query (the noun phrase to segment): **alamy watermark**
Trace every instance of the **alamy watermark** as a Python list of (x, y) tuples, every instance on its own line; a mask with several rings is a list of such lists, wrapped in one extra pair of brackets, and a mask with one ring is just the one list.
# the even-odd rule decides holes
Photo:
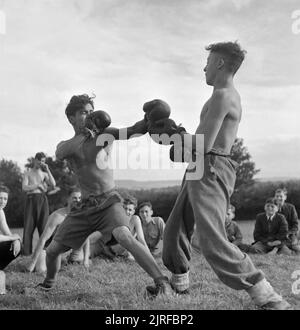
[(5, 35), (6, 33), (6, 16), (4, 11), (2, 10), (0, 10), (0, 35)]
[(293, 272), (291, 277), (294, 281), (295, 280), (292, 284), (292, 293), (295, 295), (299, 295), (300, 293), (300, 270), (297, 270)]
[(293, 21), (292, 28), (292, 33), (298, 35), (296, 34), (300, 34), (300, 9), (293, 11), (291, 17)]
[[(99, 135), (96, 142), (96, 146), (101, 147), (105, 147), (100, 149), (96, 157), (96, 165), (101, 170), (109, 169), (156, 170), (167, 170), (182, 167), (183, 163), (187, 163), (186, 180), (200, 180), (204, 172), (204, 135), (198, 133), (193, 139), (191, 135), (184, 135), (184, 138), (179, 134), (173, 134), (171, 137), (166, 134), (152, 134), (150, 138), (158, 144), (169, 147), (169, 154), (170, 158), (163, 157), (160, 159), (157, 146), (149, 139), (147, 144), (144, 140), (136, 138), (128, 140), (126, 129), (119, 131), (119, 136), (117, 140), (124, 141), (121, 148), (113, 148), (111, 147), (116, 138), (110, 134), (103, 134)], [(140, 133), (131, 137), (141, 137)], [(115, 160), (114, 164), (112, 160)]]

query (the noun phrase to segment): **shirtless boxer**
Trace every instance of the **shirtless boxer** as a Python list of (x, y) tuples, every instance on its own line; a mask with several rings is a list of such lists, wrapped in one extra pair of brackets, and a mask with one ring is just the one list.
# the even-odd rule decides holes
[[(196, 224), (196, 234), (199, 240), (201, 251), (210, 265), (221, 281), (230, 287), (237, 290), (246, 290), (257, 306), (267, 309), (291, 309), (290, 305), (277, 294), (265, 278), (263, 273), (254, 266), (250, 258), (227, 240), (225, 226), (225, 220), (226, 214), (234, 188), (237, 164), (230, 157), (231, 149), (236, 137), (242, 113), (240, 96), (234, 86), (233, 79), (244, 59), (245, 53), (238, 43), (227, 42), (212, 44), (206, 48), (209, 52), (207, 64), (204, 70), (207, 84), (214, 87), (212, 96), (205, 104), (201, 112), (200, 123), (195, 134), (204, 134), (204, 173), (202, 178), (198, 180), (188, 180), (188, 169), (183, 181), (182, 186), (174, 207), (166, 224), (164, 238), (163, 261), (167, 268), (172, 272), (171, 285), (179, 293), (187, 293), (189, 288), (189, 267), (191, 247), (190, 241)], [(170, 134), (179, 133), (183, 137), (186, 133), (180, 127), (175, 128), (169, 118), (161, 121), (148, 130), (152, 134)], [(155, 296), (156, 288), (149, 287), (148, 290)], [(186, 144), (187, 139), (183, 139), (185, 148), (191, 149), (191, 145)], [(195, 136), (188, 137), (196, 141)]]
[[(87, 95), (73, 96), (66, 109), (66, 114), (75, 132), (75, 136), (69, 140), (59, 143), (56, 152), (56, 158), (61, 159), (67, 159), (78, 178), (83, 197), (81, 208), (69, 214), (58, 230), (46, 253), (47, 274), (44, 282), (40, 284), (40, 289), (49, 290), (54, 285), (57, 273), (60, 267), (60, 260), (59, 255), (71, 249), (78, 249), (84, 242), (89, 235), (96, 231), (101, 232), (104, 245), (119, 243), (130, 252), (138, 263), (154, 280), (157, 290), (164, 295), (173, 293), (167, 278), (163, 274), (148, 249), (132, 236), (129, 226), (129, 218), (126, 214), (122, 204), (122, 198), (115, 189), (115, 185), (113, 177), (113, 170), (104, 164), (110, 159), (113, 138), (104, 146), (96, 145), (97, 138), (94, 134), (86, 135), (86, 117), (93, 112), (94, 108), (93, 100)], [(131, 127), (120, 129), (109, 127), (102, 130), (100, 134), (107, 134), (115, 139), (128, 139), (135, 134), (145, 134), (147, 130), (146, 120), (141, 120)]]
[(24, 214), (23, 248), (23, 254), (26, 256), (32, 254), (32, 240), (34, 231), (37, 226), (40, 237), (44, 230), (49, 214), (49, 209), (48, 200), (46, 194), (49, 185), (54, 190), (56, 183), (47, 164), (45, 163), (46, 157), (44, 153), (40, 152), (36, 154), (34, 159), (33, 168), (24, 174), (22, 185), (22, 189), (26, 192), (26, 198)]

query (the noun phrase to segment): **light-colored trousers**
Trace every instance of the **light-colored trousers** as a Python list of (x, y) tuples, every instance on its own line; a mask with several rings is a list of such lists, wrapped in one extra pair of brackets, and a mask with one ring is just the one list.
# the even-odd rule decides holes
[(187, 180), (184, 178), (181, 189), (173, 209), (166, 224), (164, 235), (163, 255), (162, 256), (165, 266), (174, 274), (183, 274), (189, 272), (189, 264), (191, 257), (191, 238), (195, 228), (196, 241), (200, 243), (200, 249), (206, 259), (220, 280), (228, 286), (236, 290), (249, 289), (264, 278), (264, 274), (260, 270), (256, 269), (248, 255), (242, 252), (239, 248), (228, 241), (225, 228), (225, 218), (227, 210), (234, 187), (236, 176), (236, 172), (237, 163), (226, 157), (214, 155), (206, 155), (204, 158), (204, 176), (199, 180)]

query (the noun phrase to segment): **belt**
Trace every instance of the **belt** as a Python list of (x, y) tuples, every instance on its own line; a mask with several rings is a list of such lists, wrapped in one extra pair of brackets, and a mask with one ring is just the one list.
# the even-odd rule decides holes
[(231, 155), (230, 154), (226, 154), (223, 152), (215, 149), (211, 149), (210, 151), (205, 154), (206, 155), (212, 155), (224, 157), (229, 158), (231, 158)]

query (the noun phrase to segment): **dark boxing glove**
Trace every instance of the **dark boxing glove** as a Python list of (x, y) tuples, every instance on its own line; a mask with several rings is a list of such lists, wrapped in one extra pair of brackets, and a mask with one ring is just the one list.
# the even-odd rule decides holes
[(168, 118), (170, 118), (169, 117), (171, 113), (171, 109), (169, 105), (164, 101), (157, 99), (144, 103), (143, 110), (145, 113), (146, 119), (153, 123), (161, 119)]
[(172, 145), (169, 151), (169, 156), (171, 161), (174, 162), (182, 163), (187, 162), (187, 163), (191, 161), (194, 162), (196, 161), (196, 156), (194, 152), (186, 151), (185, 153), (183, 141), (181, 144), (176, 143)]
[[(168, 118), (164, 118), (155, 122), (150, 122), (148, 129), (149, 134), (150, 136), (156, 143), (165, 145), (169, 145), (174, 143), (174, 142), (170, 140), (171, 136), (175, 134), (179, 134), (182, 132), (186, 132), (185, 128), (177, 125), (176, 124), (172, 119)], [(166, 137), (165, 142), (163, 138), (163, 137)]]
[(90, 134), (93, 135), (101, 134), (105, 128), (109, 127), (111, 123), (111, 118), (107, 112), (101, 110), (97, 110), (88, 115), (86, 119), (85, 126), (85, 127)]

